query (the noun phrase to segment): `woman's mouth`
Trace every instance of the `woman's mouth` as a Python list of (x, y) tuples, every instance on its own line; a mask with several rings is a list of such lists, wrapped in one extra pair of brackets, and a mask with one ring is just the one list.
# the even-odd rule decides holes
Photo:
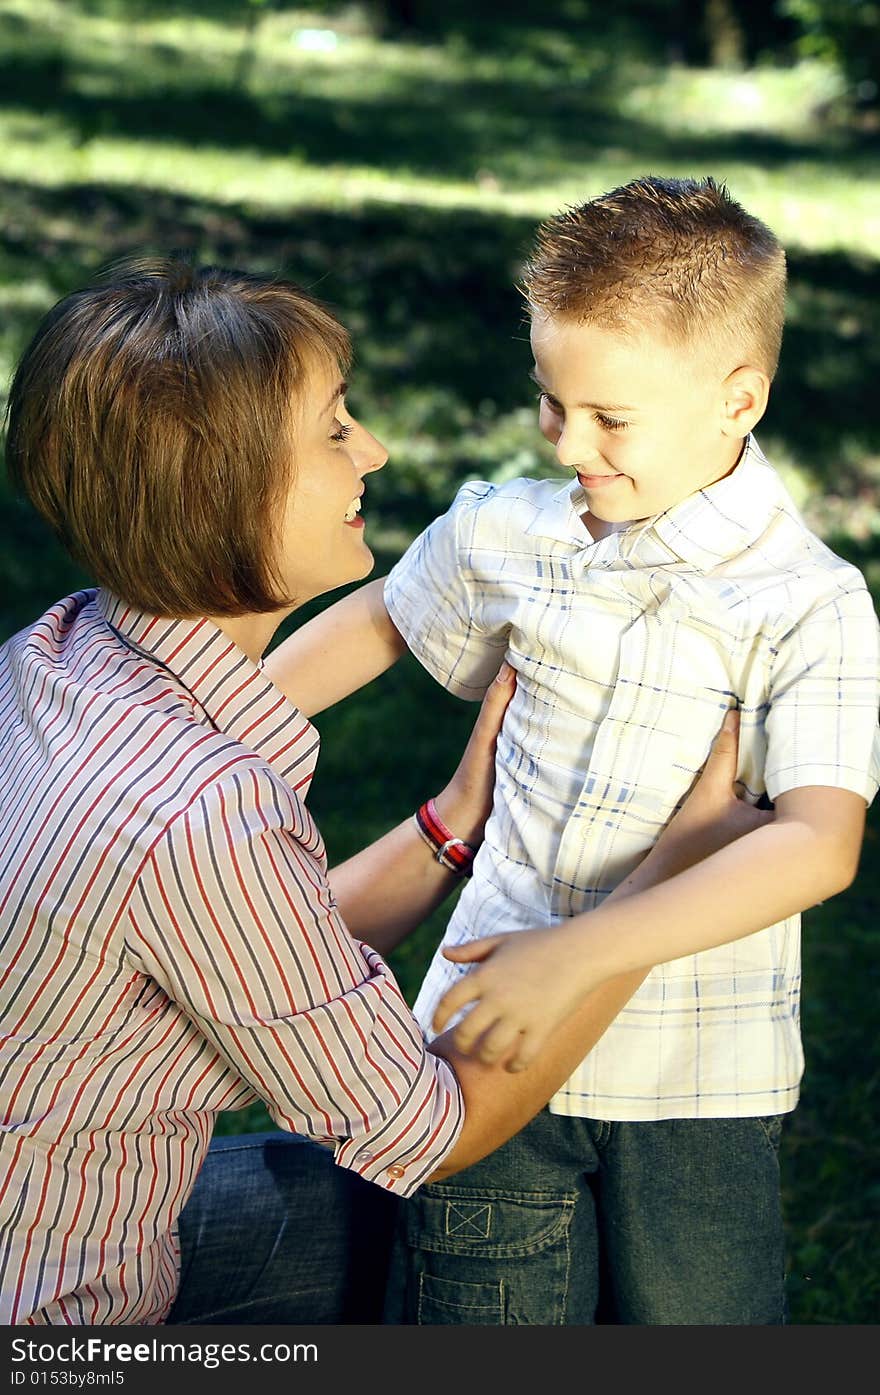
[(361, 529), (364, 525), (364, 520), (358, 516), (361, 508), (361, 496), (357, 496), (351, 503), (348, 508), (344, 517), (344, 522), (349, 526)]

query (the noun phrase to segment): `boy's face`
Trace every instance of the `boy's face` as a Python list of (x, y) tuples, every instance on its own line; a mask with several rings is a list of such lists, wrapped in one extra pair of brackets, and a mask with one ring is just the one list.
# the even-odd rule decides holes
[(596, 538), (602, 535), (604, 523), (623, 523), (653, 517), (730, 472), (741, 453), (743, 432), (732, 433), (725, 417), (725, 381), (695, 354), (669, 345), (648, 331), (626, 338), (612, 331), (533, 309), (531, 334), (535, 378), (541, 391), (539, 424), (543, 435), (555, 448), (559, 463), (574, 470), (587, 496), (589, 511), (583, 521)]

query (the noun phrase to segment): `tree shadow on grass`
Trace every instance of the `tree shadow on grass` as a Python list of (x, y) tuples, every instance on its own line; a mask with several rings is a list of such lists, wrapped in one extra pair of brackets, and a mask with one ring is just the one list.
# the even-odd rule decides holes
[(0, 90), (6, 109), (57, 119), (80, 146), (104, 137), (186, 145), (194, 150), (249, 151), (308, 159), (312, 164), (356, 166), (469, 181), (488, 171), (511, 189), (528, 186), (539, 161), (544, 179), (568, 175), (605, 157), (638, 159), (646, 169), (685, 164), (698, 173), (747, 162), (773, 170), (795, 163), (870, 173), (880, 144), (870, 136), (789, 137), (756, 131), (723, 133), (675, 132), (651, 121), (623, 115), (615, 108), (628, 72), (616, 56), (594, 57), (582, 75), (559, 75), (539, 64), (510, 80), (501, 68), (495, 80), (439, 72), (429, 78), (418, 67), (380, 74), (367, 63), (315, 77), (307, 69), (261, 92), (235, 83), (221, 60), (190, 54), (182, 66), (177, 52), (156, 44), (133, 47), (127, 57), (73, 59), (56, 31), (34, 20), (13, 51), (0, 61)]
[[(334, 305), (354, 335), (356, 358), (354, 389), (357, 408), (368, 421), (377, 412), (406, 434), (408, 404), (420, 393), (430, 406), (420, 426), (443, 444), (443, 466), (428, 473), (384, 471), (371, 482), (371, 497), (384, 521), (413, 534), (441, 509), (473, 468), (464, 445), (482, 429), (480, 413), (488, 402), (496, 416), (530, 403), (528, 334), (515, 281), (534, 228), (531, 220), (465, 210), (373, 205), (341, 212), (298, 207), (273, 215), (137, 188), (78, 186), (51, 191), (7, 181), (0, 186), (5, 218), (0, 237), (0, 310), (10, 351), (18, 353), (40, 318), (39, 298), (15, 299), (22, 286), (42, 287), (45, 305), (85, 281), (102, 263), (132, 252), (182, 250), (197, 259), (291, 276)], [(831, 253), (793, 256), (791, 270), (794, 309), (784, 348), (783, 365), (766, 422), (794, 458), (812, 472), (820, 488), (856, 495), (876, 489), (878, 481), (865, 475), (859, 463), (880, 452), (880, 424), (871, 406), (880, 365), (880, 347), (869, 333), (866, 307), (878, 301), (880, 266)], [(30, 586), (60, 575), (21, 509), (8, 503), (4, 523), (4, 602), (9, 620), (25, 623)]]

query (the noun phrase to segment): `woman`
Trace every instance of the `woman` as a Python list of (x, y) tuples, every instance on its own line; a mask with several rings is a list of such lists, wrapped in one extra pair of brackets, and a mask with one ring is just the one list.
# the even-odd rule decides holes
[[(517, 1074), (459, 1057), (445, 1036), (427, 1047), (382, 958), (453, 888), (480, 839), (490, 800), (493, 743), (513, 682), (508, 672), (492, 685), (459, 768), (421, 828), (408, 821), (328, 875), (322, 841), (304, 803), (319, 749), (317, 732), (261, 671), (262, 656), (279, 622), (302, 602), (367, 574), (373, 564), (358, 511), (366, 477), (385, 463), (386, 451), (344, 408), (348, 336), (326, 310), (290, 283), (163, 261), (126, 263), (58, 304), (43, 321), (14, 375), (7, 451), (13, 475), (99, 586), (62, 600), (0, 653), (0, 839), (6, 851), (0, 876), (2, 1141), (0, 1145), (0, 1323), (376, 1322), (394, 1198), (470, 1164), (517, 1131), (548, 1099), (635, 988), (640, 975), (608, 985), (571, 1018), (537, 1065)], [(730, 752), (720, 758), (629, 887), (649, 884), (740, 831), (750, 814), (730, 796)], [(284, 1133), (210, 1143), (216, 1113), (262, 1098)]]

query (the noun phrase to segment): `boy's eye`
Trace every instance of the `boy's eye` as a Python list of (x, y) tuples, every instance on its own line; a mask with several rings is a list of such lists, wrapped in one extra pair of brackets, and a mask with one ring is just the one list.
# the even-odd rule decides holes
[(559, 403), (545, 392), (539, 392), (537, 399), (540, 404), (546, 405), (554, 414), (561, 414), (563, 409)]
[(613, 418), (601, 413), (596, 413), (595, 419), (600, 426), (609, 431), (617, 431), (627, 429), (628, 422)]

